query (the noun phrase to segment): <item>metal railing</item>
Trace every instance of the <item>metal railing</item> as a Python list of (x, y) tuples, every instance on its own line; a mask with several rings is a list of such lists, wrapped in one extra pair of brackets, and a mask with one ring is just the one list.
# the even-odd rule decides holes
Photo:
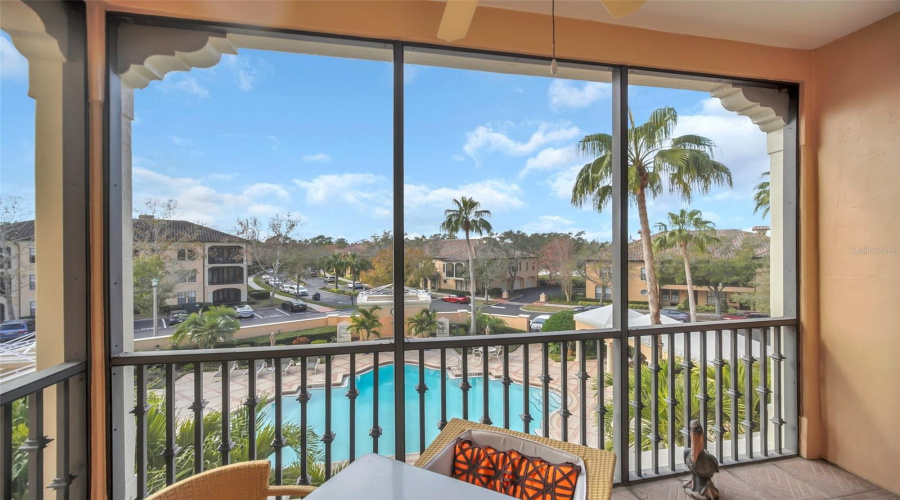
[[(85, 378), (86, 362), (72, 362), (61, 364), (4, 382), (0, 400), (0, 450), (2, 457), (0, 468), (0, 487), (3, 499), (43, 499), (46, 489), (54, 490), (57, 499), (86, 498), (87, 484), (84, 471), (87, 463), (86, 423), (87, 407)], [(52, 478), (45, 486), (48, 464), (45, 449), (55, 440), (55, 461), (49, 463)], [(49, 437), (46, 421), (48, 408), (55, 414), (55, 437)], [(55, 403), (45, 403), (46, 391), (55, 391)]]
[[(176, 480), (237, 459), (272, 458), (274, 482), (295, 481), (305, 485), (324, 480), (365, 451), (393, 455), (398, 443), (405, 443), (404, 454), (409, 459), (422, 452), (451, 417), (462, 418), (629, 454), (627, 481), (681, 473), (689, 420), (699, 417), (709, 427), (711, 452), (725, 465), (796, 453), (796, 320), (772, 319), (639, 327), (628, 330), (629, 365), (610, 374), (606, 359), (622, 348), (621, 331), (607, 330), (404, 339), (404, 360), (395, 360), (395, 343), (386, 341), (269, 347), (123, 353), (112, 358), (113, 369), (134, 368), (137, 496), (141, 497)], [(406, 371), (405, 416), (394, 415), (391, 399), (400, 366)], [(150, 414), (155, 422), (164, 418), (165, 436), (147, 436)], [(627, 391), (630, 408), (622, 409), (612, 391)], [(616, 443), (613, 430), (622, 422), (630, 423), (619, 435), (624, 442)], [(216, 409), (208, 406), (206, 395), (218, 395)], [(233, 400), (237, 391), (245, 398), (240, 409)], [(189, 400), (176, 401), (176, 395), (193, 394)], [(159, 450), (159, 456), (148, 455), (150, 449)], [(263, 360), (269, 369), (258, 368)]]

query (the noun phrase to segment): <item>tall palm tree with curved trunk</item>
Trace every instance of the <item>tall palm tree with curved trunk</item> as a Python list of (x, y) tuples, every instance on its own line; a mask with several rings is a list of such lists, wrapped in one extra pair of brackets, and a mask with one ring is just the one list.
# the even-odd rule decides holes
[(380, 331), (382, 324), (377, 313), (382, 307), (376, 306), (369, 309), (358, 309), (356, 313), (350, 319), (351, 324), (348, 329), (350, 332), (359, 336), (360, 340), (368, 340), (373, 336), (381, 338)]
[(203, 349), (213, 349), (218, 342), (232, 342), (234, 338), (233, 334), (240, 328), (240, 324), (233, 309), (227, 306), (215, 306), (203, 312), (191, 314), (185, 321), (178, 325), (172, 337), (172, 343), (177, 346), (186, 341), (193, 343)]
[[(368, 259), (361, 257), (355, 253), (350, 253), (343, 257), (346, 268), (351, 274), (354, 286), (357, 283), (360, 273), (372, 269), (372, 263)], [(351, 294), (351, 304), (354, 304), (355, 299), (355, 295)]]
[(764, 218), (769, 214), (770, 206), (770, 171), (766, 171), (761, 176), (764, 180), (754, 187), (754, 194), (753, 198), (755, 203), (754, 214), (761, 211)]
[[(669, 192), (680, 195), (684, 202), (689, 202), (695, 194), (707, 194), (713, 186), (732, 186), (731, 172), (725, 165), (713, 159), (715, 144), (710, 138), (691, 134), (672, 137), (677, 121), (677, 111), (671, 107), (663, 107), (652, 112), (647, 122), (636, 126), (633, 115), (629, 110), (627, 189), (631, 200), (637, 205), (640, 224), (642, 248), (648, 284), (651, 324), (659, 324), (659, 294), (647, 207), (647, 196), (658, 197), (667, 186)], [(596, 158), (579, 170), (573, 187), (571, 201), (576, 207), (589, 202), (598, 212), (611, 203), (613, 194), (612, 175), (615, 166), (612, 162), (613, 140), (612, 135), (600, 133), (586, 136), (578, 143), (581, 153)]]
[(710, 221), (703, 219), (701, 211), (681, 209), (678, 213), (668, 213), (669, 224), (657, 223), (656, 226), (660, 233), (653, 243), (654, 251), (659, 251), (677, 248), (683, 258), (691, 322), (696, 322), (696, 307), (690, 261), (691, 252), (696, 251), (705, 252), (710, 245), (720, 241), (716, 236), (715, 224)]
[(476, 335), (475, 290), (476, 286), (474, 272), (474, 250), (471, 245), (470, 234), (482, 235), (491, 232), (493, 228), (487, 218), (491, 216), (491, 211), (480, 209), (480, 203), (474, 199), (463, 196), (462, 199), (453, 199), (454, 208), (445, 210), (445, 219), (441, 226), (441, 231), (454, 235), (462, 231), (465, 236), (468, 259), (471, 304), (470, 319), (470, 335)]

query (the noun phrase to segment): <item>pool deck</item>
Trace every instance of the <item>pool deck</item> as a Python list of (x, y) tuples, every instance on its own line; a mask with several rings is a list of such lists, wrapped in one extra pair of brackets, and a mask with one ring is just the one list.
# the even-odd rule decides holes
[[(568, 408), (571, 413), (569, 420), (569, 441), (576, 442), (580, 439), (580, 425), (579, 364), (575, 360), (567, 363)], [(186, 373), (175, 382), (177, 418), (187, 418), (192, 414), (189, 408), (194, 402), (194, 373)], [(229, 406), (231, 410), (238, 409), (248, 396), (248, 371), (244, 368), (231, 371)], [(221, 379), (214, 372), (204, 371), (203, 398), (208, 402), (206, 410), (219, 410), (222, 406)], [(532, 345), (529, 349), (529, 384), (534, 387), (542, 387), (541, 377), (543, 373), (541, 347)], [(332, 357), (332, 385), (337, 386), (343, 385), (350, 372), (350, 355)], [(509, 377), (514, 383), (523, 384), (523, 349), (519, 348), (509, 353)], [(301, 372), (299, 366), (291, 366), (282, 378), (282, 390), (284, 395), (296, 394), (300, 387)], [(275, 374), (269, 367), (260, 370), (257, 379), (257, 390), (259, 395), (274, 396)], [(307, 370), (307, 384), (309, 388), (325, 386), (324, 366), (316, 367), (316, 358), (310, 358)], [(598, 436), (592, 409), (596, 404), (596, 398), (591, 397), (587, 404), (588, 411), (587, 442), (596, 446)], [(560, 363), (548, 359), (548, 370), (551, 380), (549, 386), (551, 391), (560, 392)], [(356, 355), (356, 373), (360, 374), (373, 369), (373, 354)], [(470, 377), (482, 375), (483, 362), (480, 356), (474, 356), (470, 353), (468, 357), (468, 372)], [(561, 439), (562, 419), (558, 412), (552, 412), (550, 419), (550, 437)], [(495, 379), (502, 379), (503, 371), (502, 357), (491, 356), (489, 364), (490, 376)], [(440, 352), (436, 350), (425, 350), (425, 367), (440, 370)], [(448, 369), (459, 363), (459, 355), (453, 350), (447, 350)], [(392, 364), (394, 360), (393, 353), (380, 353), (379, 365)], [(418, 366), (418, 352), (407, 352), (405, 359), (407, 364)], [(587, 373), (589, 377), (595, 377), (597, 370), (596, 362), (592, 360), (587, 363)], [(606, 388), (606, 399), (612, 398), (611, 388)], [(541, 422), (532, 422), (532, 429), (540, 427)], [(481, 415), (469, 415), (474, 421)], [(511, 415), (510, 419), (519, 419), (518, 415)], [(459, 369), (450, 369), (451, 376)], [(587, 390), (590, 394), (590, 380)]]

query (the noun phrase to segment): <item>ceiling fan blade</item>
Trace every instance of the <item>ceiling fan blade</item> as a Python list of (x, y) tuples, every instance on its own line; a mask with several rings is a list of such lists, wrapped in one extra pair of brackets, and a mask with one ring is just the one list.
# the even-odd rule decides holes
[(466, 35), (472, 20), (478, 1), (479, 0), (447, 0), (440, 26), (437, 35), (439, 39), (450, 42), (464, 38)]
[(615, 18), (618, 19), (625, 17), (636, 12), (641, 8), (645, 1), (646, 0), (600, 0), (609, 13)]

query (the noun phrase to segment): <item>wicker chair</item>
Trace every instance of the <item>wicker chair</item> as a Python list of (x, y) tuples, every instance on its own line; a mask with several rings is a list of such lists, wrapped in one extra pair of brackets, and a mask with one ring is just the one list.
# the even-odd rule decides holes
[(270, 497), (277, 496), (289, 497), (294, 496), (304, 497), (316, 489), (312, 486), (272, 486), (268, 484), (271, 466), (268, 460), (259, 460), (218, 467), (173, 484), (149, 497), (148, 500), (204, 500), (209, 499), (230, 500), (265, 500)]
[(611, 495), (616, 458), (615, 454), (611, 452), (522, 433), (501, 428), (459, 419), (452, 419), (418, 459), (414, 464), (418, 467), (423, 467), (429, 462), (442, 450), (466, 430), (480, 430), (501, 433), (532, 441), (581, 457), (585, 465), (587, 477), (587, 486), (586, 490), (587, 498), (591, 500), (609, 499)]

